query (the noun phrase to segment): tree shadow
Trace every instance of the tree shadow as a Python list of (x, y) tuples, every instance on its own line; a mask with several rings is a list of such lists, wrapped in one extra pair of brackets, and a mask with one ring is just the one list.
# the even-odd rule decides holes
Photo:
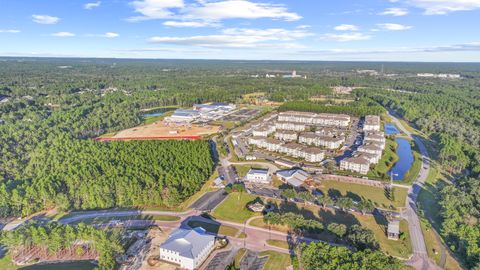
[(328, 189), (327, 193), (330, 197), (331, 198), (334, 200), (336, 200), (338, 198), (342, 197), (342, 195), (340, 191), (336, 189), (331, 188), (329, 189)]
[(96, 269), (97, 265), (94, 264), (90, 261), (78, 261), (76, 262), (66, 262), (50, 264), (44, 264), (32, 265), (19, 268), (19, 270), (55, 270), (68, 269), (87, 270), (91, 270)]
[(375, 221), (380, 227), (384, 233), (385, 235), (387, 232), (388, 225), (388, 221), (387, 219), (384, 215), (380, 214), (378, 215), (373, 215)]
[(350, 198), (351, 199), (356, 202), (360, 202), (362, 199), (359, 195), (350, 191), (348, 191), (346, 195), (346, 197)]
[(350, 227), (354, 225), (360, 225), (360, 223), (356, 217), (352, 214), (347, 212), (333, 210), (327, 209), (320, 209), (318, 213), (319, 216), (324, 225), (329, 225), (327, 224), (334, 223), (343, 224), (347, 226), (348, 227)]

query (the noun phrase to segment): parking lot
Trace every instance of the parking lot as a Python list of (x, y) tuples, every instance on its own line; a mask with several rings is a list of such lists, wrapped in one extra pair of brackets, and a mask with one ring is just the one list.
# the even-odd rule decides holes
[(226, 121), (233, 121), (237, 122), (246, 121), (251, 119), (257, 115), (259, 112), (260, 114), (260, 110), (254, 109), (241, 109), (228, 115), (222, 118), (221, 120)]

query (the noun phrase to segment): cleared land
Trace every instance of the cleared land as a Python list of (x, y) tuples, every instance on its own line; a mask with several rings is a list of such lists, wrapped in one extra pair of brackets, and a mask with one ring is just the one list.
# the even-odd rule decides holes
[(376, 206), (384, 208), (390, 208), (390, 206), (397, 208), (405, 206), (405, 200), (408, 192), (408, 188), (404, 188), (394, 187), (393, 190), (394, 197), (392, 201), (387, 197), (384, 189), (380, 188), (350, 183), (344, 183), (336, 181), (326, 181), (322, 181), (318, 188), (325, 194), (335, 194), (339, 192), (342, 196), (346, 196), (351, 198), (357, 202), (363, 198), (372, 201)]
[(220, 128), (219, 126), (207, 125), (183, 124), (179, 124), (162, 121), (158, 121), (150, 124), (140, 126), (128, 129), (121, 131), (110, 137), (114, 139), (151, 139), (172, 138), (182, 138), (192, 136), (205, 136), (217, 133), (219, 132)]

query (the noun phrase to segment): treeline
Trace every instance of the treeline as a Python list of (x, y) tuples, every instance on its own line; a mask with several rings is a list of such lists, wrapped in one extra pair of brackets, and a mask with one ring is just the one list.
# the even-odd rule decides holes
[(416, 92), (407, 93), (375, 89), (359, 89), (354, 92), (359, 97), (368, 97), (378, 102), (387, 108), (397, 113), (403, 118), (413, 123), (423, 132), (436, 142), (440, 149), (438, 154), (439, 160), (445, 168), (452, 172), (457, 173), (467, 169), (474, 175), (480, 175), (480, 88), (476, 85), (471, 85), (469, 89), (461, 85), (469, 83), (462, 81), (455, 85), (451, 82), (432, 84), (443, 90), (430, 90), (432, 85), (428, 88), (418, 85)]
[(400, 261), (379, 251), (373, 251), (369, 249), (354, 252), (344, 247), (333, 246), (319, 242), (313, 242), (309, 244), (303, 244), (301, 247), (301, 252), (299, 259), (303, 268), (311, 270), (348, 270), (357, 269), (380, 270), (388, 269), (393, 270), (407, 269)]
[(204, 141), (138, 141), (101, 143), (91, 140), (74, 140), (65, 135), (42, 141), (30, 154), (30, 159), (25, 169), (25, 180), (13, 182), (0, 182), (0, 216), (26, 215), (56, 206), (63, 210), (72, 209), (84, 209), (107, 208), (121, 206), (162, 205), (169, 206), (178, 204), (198, 190), (212, 172), (213, 164), (208, 143)]
[(463, 178), (456, 181), (455, 185), (448, 185), (443, 188), (440, 193), (439, 203), (441, 207), (442, 224), (442, 228), (441, 232), (450, 248), (450, 249), (461, 257), (469, 269), (480, 269), (480, 179), (476, 178)]
[(279, 108), (280, 111), (287, 111), (291, 110), (298, 111), (310, 112), (319, 113), (327, 113), (346, 114), (356, 116), (374, 115), (378, 115), (384, 113), (385, 109), (377, 103), (366, 99), (361, 99), (363, 100), (355, 101), (346, 105), (335, 105), (320, 103), (309, 101), (292, 101), (282, 104)]
[[(82, 223), (77, 226), (62, 225), (61, 223), (51, 222), (43, 225), (32, 222), (15, 230), (0, 232), (0, 243), (6, 246), (14, 254), (22, 251), (26, 253), (32, 249), (37, 248), (46, 252), (46, 255), (54, 255), (69, 249), (73, 248), (80, 243), (87, 244), (89, 250), (98, 254), (98, 269), (112, 270), (117, 267), (116, 256), (123, 253), (124, 249), (120, 241), (120, 234), (113, 231), (100, 230)], [(73, 252), (79, 256), (88, 251), (77, 247)]]

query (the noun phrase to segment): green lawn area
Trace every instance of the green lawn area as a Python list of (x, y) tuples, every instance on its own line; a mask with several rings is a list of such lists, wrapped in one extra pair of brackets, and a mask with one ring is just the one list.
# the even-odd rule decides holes
[(278, 240), (267, 240), (267, 244), (272, 246), (281, 247), (279, 248), (289, 249), (289, 245), (286, 241)]
[(246, 251), (246, 249), (244, 248), (243, 248), (239, 249), (239, 250), (235, 256), (235, 262), (234, 260), (235, 265), (237, 268), (238, 270), (240, 267), (240, 262)]
[(236, 171), (239, 177), (245, 177), (245, 176), (251, 168), (251, 166), (249, 165), (234, 165)]
[(260, 258), (262, 256), (268, 256), (268, 259), (266, 263), (263, 268), (263, 270), (282, 270), (291, 265), (292, 265), (292, 262), (289, 254), (280, 253), (275, 251), (264, 251), (259, 254)]
[(348, 196), (355, 200), (358, 200), (363, 198), (371, 200), (376, 206), (383, 208), (389, 208), (391, 204), (394, 208), (405, 207), (405, 200), (408, 192), (407, 188), (394, 187), (394, 199), (392, 202), (385, 194), (385, 190), (382, 188), (367, 186), (358, 184), (346, 183), (335, 181), (330, 181), (322, 181), (320, 186), (317, 187), (320, 189), (327, 195), (329, 190), (336, 191), (340, 192), (343, 196)]
[(408, 229), (408, 224), (404, 219), (400, 223), (400, 232), (404, 234), (399, 240), (389, 240), (386, 235), (386, 229), (388, 225), (387, 220), (383, 218), (376, 217), (370, 216), (357, 216), (357, 217), (361, 225), (372, 230), (376, 238), (380, 245), (381, 250), (386, 254), (398, 257), (407, 258), (412, 254), (412, 249), (410, 241), (410, 237)]
[(388, 172), (398, 160), (399, 158), (396, 153), (397, 143), (393, 139), (387, 138), (384, 152), (379, 162), (368, 172), (367, 176), (371, 178), (377, 178), (388, 179)]
[(212, 215), (218, 219), (242, 223), (252, 217), (261, 214), (255, 213), (247, 209), (246, 206), (247, 203), (252, 201), (257, 197), (246, 193), (231, 193), (221, 204), (217, 206)]
[[(233, 227), (228, 226), (224, 225), (218, 225), (210, 223), (199, 221), (191, 221), (187, 224), (192, 228), (197, 227), (201, 227), (205, 229), (207, 231), (212, 233), (234, 237), (239, 233), (239, 230)], [(246, 236), (242, 237), (245, 238)]]

